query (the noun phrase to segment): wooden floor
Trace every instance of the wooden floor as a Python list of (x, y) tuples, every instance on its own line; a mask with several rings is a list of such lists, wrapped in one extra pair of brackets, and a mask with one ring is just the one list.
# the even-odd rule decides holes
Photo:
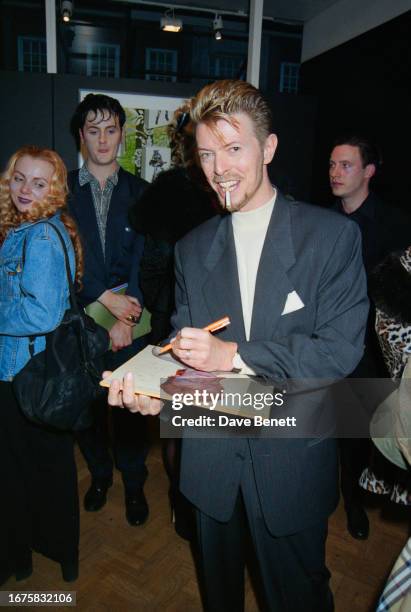
[[(123, 486), (117, 473), (106, 506), (97, 513), (81, 512), (80, 578), (73, 584), (63, 582), (58, 565), (39, 555), (34, 555), (34, 572), (30, 578), (18, 583), (12, 578), (1, 589), (14, 591), (31, 590), (75, 590), (77, 594), (77, 607), (78, 611), (149, 612), (159, 611), (176, 612), (200, 612), (202, 608), (189, 544), (175, 534), (170, 518), (167, 493), (168, 483), (162, 466), (159, 442), (154, 440), (148, 463), (150, 474), (145, 488), (150, 507), (150, 518), (143, 527), (129, 527), (124, 516)], [(380, 502), (369, 509), (371, 529), (369, 540), (363, 542), (352, 539), (345, 529), (345, 515), (341, 505), (331, 518), (327, 550), (328, 566), (332, 573), (332, 588), (335, 596), (336, 612), (374, 612), (376, 601), (391, 567), (404, 544), (408, 533), (407, 514), (403, 513), (395, 517), (382, 515)], [(89, 475), (83, 460), (78, 453), (80, 500), (89, 486)], [(247, 580), (246, 612), (254, 612), (258, 609), (252, 588)]]

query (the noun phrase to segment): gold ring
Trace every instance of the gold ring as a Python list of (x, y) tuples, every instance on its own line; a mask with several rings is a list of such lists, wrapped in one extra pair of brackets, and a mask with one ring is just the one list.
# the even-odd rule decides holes
[(127, 320), (133, 323), (137, 323), (137, 317), (134, 315), (131, 314), (126, 317)]

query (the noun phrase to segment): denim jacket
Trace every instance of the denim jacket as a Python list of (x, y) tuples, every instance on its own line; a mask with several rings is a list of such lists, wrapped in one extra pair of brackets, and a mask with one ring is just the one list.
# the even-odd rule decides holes
[[(45, 223), (38, 221), (34, 223), (24, 223), (8, 233), (0, 249), (0, 380), (11, 381), (30, 359), (29, 346), (29, 337), (34, 335), (34, 355), (45, 349), (45, 334), (55, 329), (61, 321), (65, 311), (69, 306), (69, 294), (63, 250), (57, 233)], [(56, 214), (49, 219), (62, 233), (68, 250), (71, 271), (74, 276), (75, 264), (74, 249), (67, 230), (60, 219), (60, 215)], [(26, 240), (25, 262), (23, 267), (23, 245)]]

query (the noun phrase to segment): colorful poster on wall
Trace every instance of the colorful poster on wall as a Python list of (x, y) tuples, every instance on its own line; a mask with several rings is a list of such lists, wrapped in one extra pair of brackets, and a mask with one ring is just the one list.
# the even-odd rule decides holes
[[(81, 89), (79, 93), (80, 102), (88, 93), (103, 93), (119, 100), (126, 113), (125, 133), (123, 142), (117, 158), (120, 165), (126, 170), (150, 182), (154, 180), (159, 173), (169, 168), (171, 163), (171, 152), (167, 132), (167, 126), (172, 119), (174, 111), (185, 101), (180, 98), (132, 94), (108, 91), (86, 90)], [(84, 162), (80, 153), (80, 166)]]

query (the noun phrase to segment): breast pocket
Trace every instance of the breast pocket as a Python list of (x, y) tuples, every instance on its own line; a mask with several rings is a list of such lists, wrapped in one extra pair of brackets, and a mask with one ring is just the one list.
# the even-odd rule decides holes
[(19, 297), (21, 293), (20, 286), (22, 271), (22, 262), (21, 258), (10, 258), (1, 262), (0, 283), (0, 288), (1, 296), (8, 298), (13, 297)]
[(313, 329), (315, 318), (315, 312), (310, 302), (306, 302), (302, 308), (281, 315), (278, 325), (279, 326), (279, 330), (285, 334), (298, 333), (310, 334)]

